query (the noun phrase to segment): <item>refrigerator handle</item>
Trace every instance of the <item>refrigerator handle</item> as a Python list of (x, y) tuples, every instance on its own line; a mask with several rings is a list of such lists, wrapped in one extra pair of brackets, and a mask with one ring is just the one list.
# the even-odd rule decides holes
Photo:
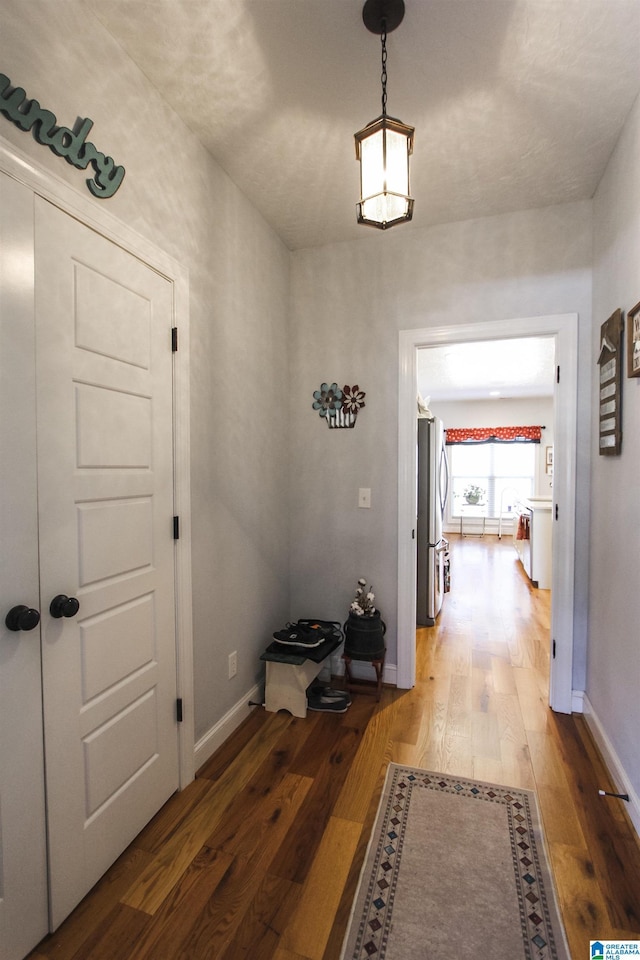
[(448, 460), (446, 454), (446, 449), (444, 441), (441, 448), (441, 476), (444, 471), (444, 496), (442, 492), (442, 487), (440, 487), (441, 507), (443, 517), (448, 497), (449, 483), (449, 473)]

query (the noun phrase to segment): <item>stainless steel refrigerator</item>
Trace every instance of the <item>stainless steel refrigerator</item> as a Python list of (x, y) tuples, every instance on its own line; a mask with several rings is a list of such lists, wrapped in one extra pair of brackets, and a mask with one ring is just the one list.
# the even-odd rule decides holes
[(448, 465), (445, 448), (445, 434), (443, 422), (439, 418), (422, 419), (417, 420), (417, 621), (419, 625), (434, 625), (441, 608), (448, 578), (449, 544), (443, 536), (443, 519), (447, 500), (449, 480)]

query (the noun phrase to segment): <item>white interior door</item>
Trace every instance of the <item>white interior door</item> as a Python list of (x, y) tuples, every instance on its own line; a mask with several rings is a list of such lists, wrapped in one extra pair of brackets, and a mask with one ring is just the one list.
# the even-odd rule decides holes
[(5, 627), (6, 614), (16, 605), (39, 609), (38, 541), (37, 536), (35, 372), (33, 293), (33, 194), (4, 174), (0, 174), (0, 563), (0, 957), (4, 960), (20, 960), (48, 931), (43, 751), (40, 662), (40, 629), (10, 630)]
[[(51, 926), (59, 924), (178, 786), (173, 514), (171, 284), (137, 258), (40, 198), (36, 198), (35, 241), (37, 432), (42, 651)], [(48, 612), (53, 598), (61, 595), (79, 600), (79, 613), (56, 618)]]

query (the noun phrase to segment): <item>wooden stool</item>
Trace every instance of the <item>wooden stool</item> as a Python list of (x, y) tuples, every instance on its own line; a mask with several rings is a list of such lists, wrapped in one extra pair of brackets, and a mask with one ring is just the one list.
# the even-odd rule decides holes
[[(383, 672), (386, 654), (386, 647), (381, 658), (372, 660), (353, 657), (343, 652), (342, 658), (345, 664), (345, 669), (348, 689), (354, 688), (361, 692), (375, 694), (377, 702), (379, 702), (381, 694)], [(364, 662), (371, 663), (374, 668), (376, 675), (376, 683), (375, 687), (368, 685), (360, 684), (352, 678), (350, 667), (353, 660), (360, 662)]]
[(308, 687), (321, 671), (326, 660), (342, 641), (342, 636), (331, 637), (315, 648), (305, 649), (298, 646), (288, 646), (273, 642), (260, 657), (266, 664), (265, 697), (265, 708), (267, 712), (277, 712), (282, 709), (287, 709), (294, 717), (305, 718), (307, 713), (307, 700), (306, 691)]

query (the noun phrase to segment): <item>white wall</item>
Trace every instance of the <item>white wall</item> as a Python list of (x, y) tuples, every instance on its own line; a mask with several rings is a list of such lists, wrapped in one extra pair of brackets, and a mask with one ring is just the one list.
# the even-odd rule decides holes
[[(590, 703), (638, 799), (640, 792), (640, 698), (638, 694), (640, 682), (640, 520), (638, 509), (640, 466), (640, 379), (626, 378), (626, 352), (622, 388), (622, 449), (620, 457), (598, 456), (595, 430), (592, 475), (591, 577), (587, 690)], [(594, 200), (594, 253), (592, 365), (596, 372), (600, 326), (618, 307), (628, 312), (640, 298), (640, 104), (636, 102)], [(594, 420), (597, 424), (597, 390), (594, 385), (591, 398)]]
[(481, 427), (539, 425), (543, 427), (541, 443), (536, 446), (536, 472), (533, 491), (535, 496), (551, 496), (553, 487), (552, 478), (546, 471), (546, 448), (554, 445), (554, 421), (553, 398), (547, 397), (535, 398), (506, 398), (497, 400), (449, 401), (432, 401), (429, 407), (435, 415), (441, 418), (447, 427)]
[[(92, 142), (126, 168), (125, 181), (111, 200), (95, 200), (182, 263), (190, 270), (193, 576), (196, 736), (204, 734), (264, 675), (259, 657), (271, 632), (289, 615), (287, 497), (289, 436), (285, 417), (276, 414), (285, 404), (277, 399), (288, 375), (288, 339), (289, 253), (268, 226), (92, 14), (77, 3), (56, 3), (45, 0), (2, 0), (1, 71), (58, 117), (59, 123), (72, 126), (77, 116), (93, 118)], [(0, 134), (87, 197), (84, 175), (0, 115)], [(227, 656), (233, 649), (238, 651), (238, 675), (227, 680)]]
[[(388, 663), (396, 662), (398, 330), (578, 312), (580, 364), (578, 443), (578, 512), (588, 518), (591, 364), (591, 203), (585, 202), (503, 216), (420, 229), (418, 206), (414, 222), (383, 234), (363, 229), (362, 240), (295, 252), (292, 267), (292, 353), (290, 403), (292, 451), (291, 492), (292, 533), (290, 560), (293, 614), (344, 619), (357, 578), (363, 576), (373, 583), (388, 630)], [(357, 384), (368, 394), (354, 430), (329, 431), (311, 408), (312, 392), (324, 381)], [(578, 529), (576, 604), (577, 648), (574, 655), (575, 686), (583, 689), (586, 629), (588, 524)], [(357, 508), (358, 487), (372, 488), (371, 510)]]

